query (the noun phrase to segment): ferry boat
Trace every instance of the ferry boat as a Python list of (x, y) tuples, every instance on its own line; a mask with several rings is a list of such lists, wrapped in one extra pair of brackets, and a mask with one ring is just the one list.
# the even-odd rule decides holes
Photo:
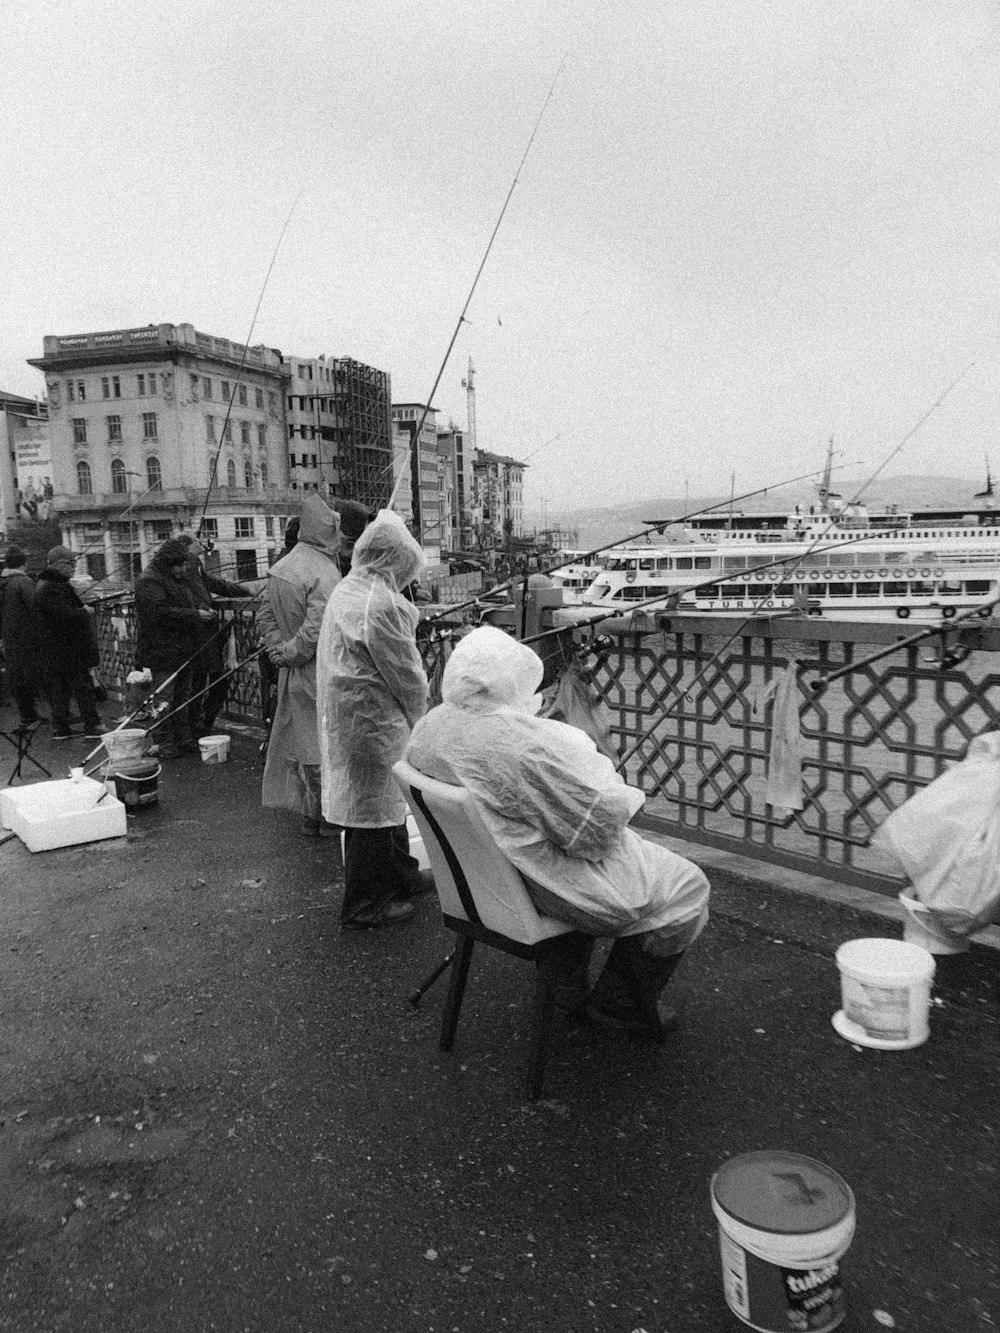
[[(556, 553), (561, 565), (548, 575), (555, 586), (563, 590), (563, 603), (569, 605), (574, 605), (582, 602), (587, 591), (606, 566), (606, 557), (598, 555), (595, 559), (592, 552), (564, 550)], [(562, 564), (563, 560), (571, 563)]]
[[(594, 617), (641, 602), (663, 600), (651, 609), (739, 616), (796, 614), (850, 621), (897, 619), (936, 622), (973, 610), (988, 618), (1000, 594), (1000, 513), (991, 506), (914, 512), (890, 506), (870, 513), (863, 504), (845, 504), (828, 490), (828, 470), (818, 505), (786, 512), (706, 515), (689, 521), (680, 541), (654, 543), (654, 537), (669, 529), (669, 520), (651, 520), (647, 542), (616, 547), (574, 611), (576, 620)], [(556, 619), (565, 624), (575, 617), (564, 611)]]

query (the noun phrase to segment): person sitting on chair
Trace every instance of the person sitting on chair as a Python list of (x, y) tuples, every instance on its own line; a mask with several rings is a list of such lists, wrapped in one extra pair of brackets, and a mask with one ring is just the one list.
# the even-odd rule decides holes
[[(659, 1004), (659, 996), (690, 944), (699, 936), (708, 919), (709, 884), (699, 867), (627, 828), (646, 797), (626, 782), (583, 730), (538, 716), (543, 663), (533, 651), (496, 628), (483, 627), (470, 632), (454, 649), (442, 676), (442, 702), (416, 724), (404, 758), (427, 776), (469, 788), (492, 838), (520, 873), (537, 911), (573, 926), (579, 934), (565, 936), (565, 985), (561, 987), (563, 1007), (601, 1023), (660, 1038), (677, 1016)], [(587, 966), (597, 935), (616, 939), (593, 991), (587, 996)]]

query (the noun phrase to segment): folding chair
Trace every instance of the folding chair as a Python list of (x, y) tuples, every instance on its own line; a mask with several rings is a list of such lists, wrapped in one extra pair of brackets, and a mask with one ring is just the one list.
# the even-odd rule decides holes
[(427, 777), (402, 760), (392, 769), (421, 833), (435, 879), (444, 922), (456, 936), (456, 948), (410, 997), (414, 1005), (450, 966), (452, 972), (442, 1020), (439, 1048), (447, 1052), (453, 1045), (475, 942), (536, 963), (536, 978), (527, 1082), (529, 1098), (536, 1099), (540, 1096), (553, 1014), (557, 970), (552, 941), (573, 931), (571, 926), (537, 913), (519, 873), (498, 848), (480, 816), (468, 789)]
[(52, 776), (50, 771), (29, 752), (41, 721), (37, 721), (26, 726), (13, 726), (9, 731), (0, 729), (0, 737), (11, 745), (16, 753), (16, 762), (4, 786), (11, 786), (18, 779), (23, 779), (22, 768), (26, 759), (48, 777)]

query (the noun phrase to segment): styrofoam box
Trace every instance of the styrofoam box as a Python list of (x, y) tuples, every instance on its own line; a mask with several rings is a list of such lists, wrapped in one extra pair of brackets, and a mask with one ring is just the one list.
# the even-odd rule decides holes
[(0, 825), (14, 831), (31, 853), (126, 835), (127, 829), (125, 805), (108, 794), (97, 804), (104, 791), (104, 784), (85, 777), (78, 781), (64, 780), (41, 782), (0, 791)]

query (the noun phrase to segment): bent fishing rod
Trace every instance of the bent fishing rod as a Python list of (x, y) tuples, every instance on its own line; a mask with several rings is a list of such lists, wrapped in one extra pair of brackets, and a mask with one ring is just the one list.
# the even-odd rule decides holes
[[(581, 562), (586, 563), (602, 553), (649, 536), (654, 532), (661, 534), (667, 527), (686, 523), (694, 518), (709, 514), (734, 504), (823, 474), (826, 469), (814, 469), (809, 472), (774, 483), (690, 512), (673, 519), (665, 519), (652, 524), (647, 523), (642, 530), (589, 550), (582, 555), (578, 554), (547, 567), (543, 572), (547, 575), (573, 564)], [(507, 590), (524, 580), (525, 576), (519, 573), (465, 601), (427, 618), (424, 623), (432, 623), (436, 620), (478, 605), (481, 601)], [(840, 463), (834, 471), (849, 465)]]
[[(181, 704), (159, 717), (152, 720), (149, 726), (145, 728), (147, 735), (178, 714), (186, 711), (189, 705), (217, 686), (221, 681), (229, 679), (250, 664), (267, 650), (262, 646), (250, 654), (235, 666), (213, 680), (202, 689), (190, 696)], [(89, 776), (111, 762), (110, 757), (93, 765), (84, 775)], [(84, 760), (82, 764), (87, 765), (101, 747), (97, 746)], [(150, 699), (155, 696), (150, 695), (144, 703), (143, 707), (147, 706)], [(185, 668), (181, 667), (175, 675)], [(126, 724), (122, 723), (116, 731)], [(170, 682), (165, 681), (164, 685)]]
[[(253, 605), (266, 589), (266, 584), (248, 598), (240, 599), (242, 604), (235, 610), (235, 614), (229, 619), (220, 618), (221, 622), (209, 637), (199, 644), (186, 660), (151, 692), (135, 710), (120, 721), (112, 730), (119, 731), (125, 728), (147, 708), (151, 700), (161, 693), (186, 669), (191, 666), (200, 653), (212, 645), (218, 637), (228, 633), (234, 626), (238, 617), (250, 610)], [(84, 764), (88, 763), (101, 748), (100, 743), (84, 759)]]
[(242, 380), (251, 341), (265, 293), (285, 235), (294, 212), (302, 196), (301, 190), (293, 202), (279, 234), (258, 298), (242, 353), (232, 391), (223, 421), (217, 447), (213, 458), (209, 481), (196, 532), (199, 538), (204, 526), (206, 514), (212, 491), (216, 483), (219, 460), (223, 446), (231, 440), (227, 439), (232, 411), (237, 395), (237, 390)]
[[(521, 642), (533, 643), (562, 634), (570, 630), (584, 629), (607, 620), (647, 610), (705, 587), (716, 586), (721, 580), (717, 572), (714, 576), (680, 587), (646, 600), (626, 603), (595, 617), (587, 618), (524, 638)], [(885, 532), (905, 531), (905, 525), (898, 525), (867, 532), (861, 536), (831, 543), (820, 536), (801, 552), (754, 565), (752, 569), (733, 571), (745, 579), (747, 575), (768, 569), (800, 565), (813, 556), (860, 545), (880, 538)], [(782, 609), (766, 614), (764, 618), (785, 614)], [(771, 594), (765, 592), (762, 601)]]
[[(434, 397), (462, 326), (466, 321), (466, 315), (510, 203), (531, 149), (568, 57), (564, 55), (543, 104), (519, 164), (464, 303), (420, 419), (413, 438), (417, 442), (433, 403)], [(392, 510), (404, 475), (403, 471), (395, 483), (386, 508)]]

